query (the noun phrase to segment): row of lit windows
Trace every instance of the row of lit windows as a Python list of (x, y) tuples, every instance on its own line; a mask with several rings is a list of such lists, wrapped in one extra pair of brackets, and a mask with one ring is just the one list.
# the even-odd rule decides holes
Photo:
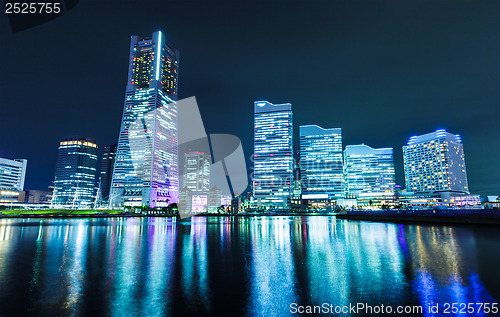
[(72, 145), (86, 146), (94, 148), (97, 148), (97, 145), (94, 143), (86, 141), (63, 141), (59, 143), (61, 144), (59, 145), (63, 146)]

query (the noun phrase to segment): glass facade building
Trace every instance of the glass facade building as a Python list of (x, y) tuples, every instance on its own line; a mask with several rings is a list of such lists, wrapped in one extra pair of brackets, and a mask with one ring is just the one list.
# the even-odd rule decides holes
[(302, 199), (336, 199), (344, 197), (343, 184), (342, 134), (340, 128), (335, 128), (325, 129), (316, 125), (307, 125), (299, 127), (300, 143), (300, 172), (302, 187)]
[(185, 158), (183, 186), (188, 188), (192, 191), (208, 191), (210, 188), (210, 168), (211, 162), (210, 157), (202, 152), (191, 152), (185, 154)]
[(0, 158), (0, 190), (6, 190), (23, 191), (24, 187), (25, 178), (27, 165), (27, 159), (15, 159), (13, 160), (4, 158)]
[(348, 145), (344, 151), (344, 166), (345, 188), (346, 197), (367, 198), (378, 198), (382, 199), (385, 197), (393, 198), (395, 191), (395, 173), (393, 155), (393, 148), (383, 148), (375, 149), (363, 144), (360, 145)]
[(278, 104), (273, 104), (266, 101), (258, 101), (254, 103), (254, 160), (253, 183), (253, 195), (257, 202), (257, 206), (282, 208), (286, 208), (289, 204), (289, 199), (292, 193), (293, 181), (293, 144), (292, 111), (290, 103)]
[(116, 144), (109, 147), (104, 147), (104, 152), (102, 157), (100, 175), (100, 194), (103, 202), (107, 202), (109, 198), (110, 189), (111, 187), (112, 177), (115, 160), (116, 155), (117, 145)]
[(178, 53), (166, 44), (164, 36), (159, 30), (150, 38), (141, 38), (137, 36), (132, 36), (131, 40), (128, 79), (121, 127), (119, 137), (109, 199), (110, 207), (133, 206), (161, 207), (178, 202), (179, 186), (178, 166), (177, 107)]
[(51, 204), (52, 208), (70, 208), (74, 209), (85, 208), (93, 208), (95, 200), (96, 173), (97, 161), (97, 145), (94, 139), (77, 137), (66, 137), (59, 144), (55, 175), (53, 196)]
[(407, 191), (419, 193), (430, 193), (442, 191), (450, 191), (462, 193), (469, 193), (462, 140), (459, 135), (454, 135), (442, 129), (427, 134), (411, 137), (406, 146), (403, 146), (404, 170), (406, 187)]

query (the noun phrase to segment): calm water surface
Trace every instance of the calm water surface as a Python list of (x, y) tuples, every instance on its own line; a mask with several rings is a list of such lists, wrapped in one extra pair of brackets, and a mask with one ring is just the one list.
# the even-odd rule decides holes
[(184, 221), (166, 218), (52, 219), (0, 219), (0, 316), (35, 315), (140, 316), (285, 316), (290, 315), (290, 304), (307, 305), (363, 303), (374, 305), (421, 305), (426, 307), (431, 303), (455, 303), (498, 302), (500, 298), (500, 229), (487, 227), (404, 225), (349, 221), (326, 216), (306, 217), (197, 217)]

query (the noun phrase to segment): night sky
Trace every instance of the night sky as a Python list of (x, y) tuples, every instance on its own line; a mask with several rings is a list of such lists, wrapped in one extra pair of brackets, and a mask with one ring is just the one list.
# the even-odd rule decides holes
[(196, 96), (208, 133), (230, 133), (241, 137), (247, 158), (253, 150), (253, 101), (266, 100), (275, 103), (291, 102), (294, 115), (294, 143), (298, 149), (298, 125), (317, 124), (325, 128), (342, 127), (344, 145), (364, 143), (373, 147), (394, 147), (397, 184), (405, 185), (401, 149), (410, 136), (432, 132), (440, 128), (462, 136), (471, 193), (500, 195), (500, 1), (368, 1), (364, 2), (274, 1), (219, 2), (171, 1), (81, 1), (75, 8), (59, 18), (31, 29), (13, 33), (5, 13), (0, 17), (0, 157), (29, 159), (25, 189), (44, 189), (53, 182), (58, 143), (61, 137), (72, 135), (94, 137), (101, 148), (117, 142), (123, 107), (131, 35), (150, 36), (157, 30), (162, 30), (170, 46), (180, 50), (179, 98)]

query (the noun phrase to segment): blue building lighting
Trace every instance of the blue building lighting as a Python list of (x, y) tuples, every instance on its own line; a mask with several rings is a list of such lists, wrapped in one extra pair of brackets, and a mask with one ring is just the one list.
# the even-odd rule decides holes
[(95, 195), (97, 156), (97, 145), (95, 141), (89, 138), (73, 137), (69, 137), (63, 139), (59, 144), (54, 185), (53, 199), (51, 204), (53, 208), (68, 208), (75, 209), (90, 208), (94, 207)]
[(393, 197), (395, 192), (395, 173), (392, 148), (385, 148), (375, 149), (363, 144), (359, 145), (347, 145), (344, 154), (344, 167), (345, 175), (346, 195), (358, 198), (380, 199), (382, 200)]
[(284, 208), (288, 206), (288, 200), (292, 194), (293, 180), (293, 144), (292, 111), (290, 103), (278, 104), (273, 104), (266, 101), (258, 101), (254, 103), (254, 159), (253, 194), (258, 206)]
[(138, 207), (142, 206), (155, 207), (161, 207), (178, 202), (179, 188), (178, 162), (177, 105), (178, 53), (162, 41), (162, 34), (159, 30), (150, 38), (141, 38), (133, 35), (131, 39), (128, 80), (122, 122), (120, 131), (109, 200), (111, 207)]
[(407, 145), (403, 147), (404, 168), (406, 188), (408, 191), (420, 193), (429, 193), (449, 191), (464, 193), (469, 193), (462, 140), (460, 135), (453, 135), (442, 128), (437, 131), (410, 138)]
[(325, 129), (316, 125), (306, 125), (299, 128), (300, 140), (300, 170), (302, 189), (302, 198), (307, 199), (334, 199), (343, 198), (343, 171), (342, 148), (342, 136), (340, 128), (335, 128)]

